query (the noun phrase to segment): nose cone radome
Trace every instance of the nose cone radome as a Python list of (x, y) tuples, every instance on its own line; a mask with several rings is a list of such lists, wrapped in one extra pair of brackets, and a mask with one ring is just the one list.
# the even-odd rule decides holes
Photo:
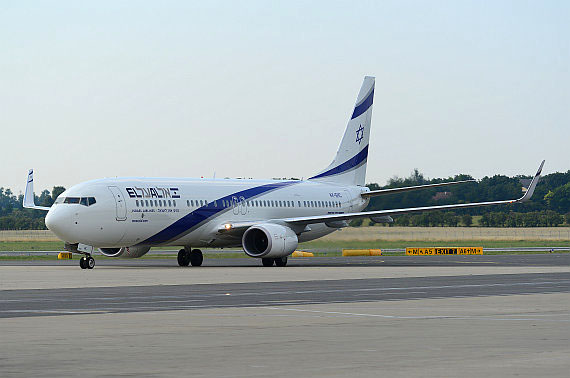
[(54, 233), (57, 237), (65, 241), (73, 241), (70, 239), (71, 223), (71, 217), (69, 212), (62, 208), (58, 206), (51, 208), (48, 212), (45, 219), (45, 223), (48, 229)]

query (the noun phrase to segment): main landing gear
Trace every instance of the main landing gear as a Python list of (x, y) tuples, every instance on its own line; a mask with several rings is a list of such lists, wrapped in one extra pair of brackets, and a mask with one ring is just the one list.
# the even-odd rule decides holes
[(286, 267), (288, 258), (285, 256), (286, 257), (274, 258), (262, 258), (262, 263), (264, 267), (270, 267), (274, 265), (274, 264), (279, 267)]
[(191, 264), (193, 266), (201, 266), (203, 261), (203, 255), (200, 249), (194, 249), (189, 252), (185, 249), (181, 249), (178, 253), (178, 257), (177, 258), (179, 266), (187, 266)]
[(80, 264), (81, 269), (93, 269), (95, 265), (95, 260), (92, 256), (87, 254), (88, 255), (83, 256), (79, 261), (79, 266)]

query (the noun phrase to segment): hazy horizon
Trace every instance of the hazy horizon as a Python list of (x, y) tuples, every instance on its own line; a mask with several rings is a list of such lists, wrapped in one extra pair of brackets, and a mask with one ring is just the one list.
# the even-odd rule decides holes
[(273, 3), (258, 1), (234, 2), (119, 2), (103, 1), (92, 4), (67, 2), (7, 2), (0, 5), (0, 28), (4, 43), (0, 55), (0, 117), (8, 159), (3, 166), (0, 186), (23, 192), (28, 168), (34, 168), (36, 193), (60, 184), (67, 188), (82, 181), (104, 177), (131, 176), (216, 177), (307, 177), (328, 166), (336, 151), (365, 74), (377, 77), (366, 181), (384, 185), (392, 176), (407, 177), (415, 167), (430, 178), (466, 173), (478, 179), (496, 174), (533, 175), (542, 159), (546, 159), (544, 174), (569, 170), (570, 53), (570, 3), (559, 1), (531, 2), (420, 1)]

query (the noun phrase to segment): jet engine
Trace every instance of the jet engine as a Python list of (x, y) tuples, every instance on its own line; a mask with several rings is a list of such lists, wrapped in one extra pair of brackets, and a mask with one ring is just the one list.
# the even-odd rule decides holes
[(134, 258), (140, 257), (146, 254), (150, 250), (150, 246), (132, 246), (134, 247), (110, 248), (99, 248), (100, 252), (104, 255), (110, 257)]
[(298, 239), (296, 234), (291, 228), (277, 224), (267, 223), (253, 226), (247, 229), (244, 233), (242, 239), (242, 245), (245, 252), (248, 256), (258, 258), (275, 258), (287, 256), (294, 252), (298, 244)]

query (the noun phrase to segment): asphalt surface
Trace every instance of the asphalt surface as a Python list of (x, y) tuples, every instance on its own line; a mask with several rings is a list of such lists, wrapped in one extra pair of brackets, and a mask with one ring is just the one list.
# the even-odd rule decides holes
[(81, 270), (74, 261), (0, 261), (0, 377), (52, 376), (57, 377), (94, 376), (170, 377), (175, 376), (220, 377), (297, 377), (301, 376), (344, 377), (352, 376), (429, 377), (455, 376), (470, 377), (566, 377), (570, 368), (570, 254), (473, 256), (400, 256), (312, 258), (292, 258), (287, 268), (264, 268), (254, 259), (205, 259), (204, 267), (178, 267), (175, 259), (114, 260), (98, 258), (95, 270)]
[(570, 292), (570, 273), (546, 273), (542, 274), (519, 274), (429, 277), (341, 280), (221, 284), (183, 285), (149, 286), (66, 289), (10, 290), (0, 291), (0, 318), (29, 316), (66, 315), (152, 311), (164, 311), (232, 307), (247, 307), (342, 303), (369, 301), (386, 301), (437, 298), (448, 298)]

